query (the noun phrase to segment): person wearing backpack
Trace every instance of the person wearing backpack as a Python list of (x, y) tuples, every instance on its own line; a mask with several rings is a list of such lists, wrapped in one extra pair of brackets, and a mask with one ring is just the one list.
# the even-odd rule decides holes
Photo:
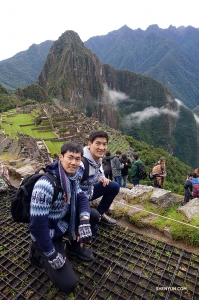
[[(193, 189), (192, 180), (197, 177), (197, 174), (193, 172), (188, 175), (184, 185), (185, 192), (184, 195), (184, 199), (181, 205), (187, 205), (185, 204), (189, 202), (189, 200), (193, 198), (192, 193)], [(199, 183), (199, 180), (198, 181)]]
[(61, 187), (56, 199), (53, 202), (53, 197), (55, 190), (49, 177), (44, 174), (36, 182), (33, 188), (30, 206), (30, 222), (29, 226), (31, 241), (29, 255), (29, 259), (32, 264), (37, 266), (40, 265), (44, 267), (47, 274), (53, 283), (62, 291), (66, 293), (76, 287), (77, 283), (76, 277), (74, 272), (65, 253), (63, 242), (63, 236), (66, 232), (69, 240), (65, 251), (77, 255), (82, 259), (87, 260), (93, 259), (93, 254), (89, 249), (84, 247), (84, 243), (91, 242), (92, 236), (92, 229), (99, 220), (99, 214), (95, 209), (91, 209), (87, 198), (80, 188), (78, 184), (76, 171), (80, 164), (83, 153), (82, 147), (76, 143), (72, 142), (68, 142), (61, 147), (61, 153), (58, 159), (46, 166), (46, 171), (59, 180)]
[(185, 191), (184, 201), (183, 201), (182, 205), (184, 205), (190, 201), (188, 200), (195, 198), (199, 198), (199, 180), (198, 176), (196, 172), (191, 172), (193, 173), (190, 173), (184, 185)]
[(151, 173), (153, 177), (154, 183), (154, 187), (157, 188), (163, 188), (164, 180), (167, 174), (166, 169), (166, 159), (163, 157), (161, 157), (154, 165), (152, 169)]
[(145, 174), (143, 178), (139, 178), (139, 166), (142, 165), (144, 167), (143, 163), (139, 158), (138, 154), (137, 153), (133, 153), (132, 156), (133, 162), (131, 167), (130, 176), (134, 186), (139, 185), (140, 181), (140, 179), (142, 179), (146, 178), (146, 174), (145, 167), (144, 170)]
[(121, 162), (124, 166), (124, 167), (121, 171), (123, 182), (122, 187), (125, 188), (126, 188), (127, 181), (128, 177), (128, 171), (130, 167), (131, 169), (131, 161), (129, 158), (128, 159), (126, 154), (122, 154), (121, 161)]
[(111, 155), (110, 151), (106, 151), (105, 155), (102, 160), (103, 169), (104, 171), (105, 177), (111, 180), (112, 182), (112, 175), (111, 160), (114, 156), (115, 155)]
[[(104, 172), (102, 166), (102, 159), (107, 149), (108, 143), (108, 134), (101, 130), (95, 130), (90, 133), (88, 141), (88, 146), (84, 147), (83, 151), (84, 151), (83, 157), (86, 161), (84, 162), (82, 161), (77, 171), (78, 173), (80, 187), (87, 197), (90, 202), (98, 198), (102, 197), (100, 202), (97, 207), (97, 211), (99, 212), (100, 216), (100, 222), (102, 222), (109, 226), (113, 226), (116, 225), (116, 220), (108, 216), (106, 213), (111, 205), (115, 197), (119, 192), (120, 186), (115, 181), (111, 181), (105, 177)], [(85, 178), (86, 162), (88, 165), (88, 173)], [(97, 230), (96, 226), (94, 230)]]

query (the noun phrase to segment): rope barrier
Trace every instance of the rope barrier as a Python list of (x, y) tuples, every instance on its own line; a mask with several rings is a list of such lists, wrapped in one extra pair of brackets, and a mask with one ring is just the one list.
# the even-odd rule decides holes
[[(176, 220), (171, 218), (160, 215), (146, 210), (139, 208), (136, 207), (136, 209), (141, 211), (146, 212), (153, 215), (164, 218), (165, 219), (167, 219), (181, 224), (189, 226), (194, 228), (199, 229), (199, 227), (195, 226), (191, 224), (185, 223), (181, 221)], [(114, 203), (117, 203), (124, 206), (129, 206), (127, 207), (132, 208), (134, 207), (127, 204), (121, 203), (118, 201), (114, 201)]]

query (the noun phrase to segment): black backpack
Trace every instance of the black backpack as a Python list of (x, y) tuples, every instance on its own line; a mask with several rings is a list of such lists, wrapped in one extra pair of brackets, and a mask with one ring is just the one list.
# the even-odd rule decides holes
[(139, 164), (135, 164), (137, 165), (138, 169), (137, 173), (138, 179), (143, 180), (147, 177), (147, 175), (145, 167), (143, 163), (137, 163)]
[[(30, 206), (32, 191), (37, 180), (44, 175), (48, 177), (50, 180), (54, 188), (54, 191), (53, 202), (55, 201), (60, 191), (62, 191), (58, 179), (49, 173), (48, 172), (47, 173), (45, 168), (38, 168), (35, 173), (24, 178), (19, 187), (14, 195), (11, 199), (11, 211), (12, 217), (15, 222), (29, 223), (30, 219)], [(42, 169), (45, 173), (39, 173)]]

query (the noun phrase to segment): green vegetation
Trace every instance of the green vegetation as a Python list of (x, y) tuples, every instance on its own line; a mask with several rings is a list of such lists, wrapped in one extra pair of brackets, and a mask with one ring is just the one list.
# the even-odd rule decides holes
[[(41, 103), (48, 103), (49, 101), (49, 105), (51, 102), (48, 96), (45, 92), (41, 86), (36, 83), (28, 85), (24, 88), (17, 88), (14, 93), (15, 96), (22, 101), (22, 104), (25, 100), (26, 105), (28, 105), (27, 101), (30, 101), (31, 103), (31, 99), (33, 99), (38, 102)], [(30, 102), (29, 104), (31, 104)]]
[[(85, 45), (94, 52), (103, 63), (109, 64), (120, 70), (127, 70), (152, 77), (158, 81), (163, 83), (174, 96), (184, 102), (186, 106), (192, 109), (199, 104), (198, 96), (199, 92), (198, 72), (199, 68), (199, 49), (194, 41), (198, 35), (198, 29), (191, 27), (188, 31), (186, 27), (178, 29), (171, 26), (163, 31), (156, 25), (152, 25), (146, 31), (138, 30), (133, 30), (125, 26), (106, 35), (94, 37), (85, 42)], [(179, 39), (179, 35), (183, 35), (183, 39)]]
[(37, 81), (40, 72), (48, 54), (51, 46), (52, 46), (53, 42), (48, 40), (38, 45), (34, 44), (27, 49), (29, 50), (23, 51), (12, 57), (3, 61), (0, 61), (0, 83), (2, 83), (9, 92), (13, 92), (18, 87), (22, 88), (26, 86)]
[[(175, 193), (183, 195), (184, 193), (184, 184), (187, 174), (194, 170), (193, 169), (177, 159), (177, 158), (170, 155), (165, 151), (159, 148), (155, 148), (151, 146), (144, 142), (140, 142), (131, 137), (127, 136), (126, 137), (126, 138), (130, 145), (139, 155), (141, 159), (144, 163), (146, 167), (148, 175), (151, 168), (155, 162), (157, 162), (160, 157), (165, 157), (166, 159), (167, 176), (165, 181), (164, 188), (168, 190), (170, 190)], [(146, 184), (151, 184), (151, 180), (148, 178), (143, 181), (145, 185)]]

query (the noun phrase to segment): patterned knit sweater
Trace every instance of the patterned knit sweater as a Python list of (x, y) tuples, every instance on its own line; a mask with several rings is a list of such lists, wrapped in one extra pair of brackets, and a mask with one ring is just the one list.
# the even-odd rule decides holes
[[(37, 242), (43, 252), (47, 257), (51, 256), (55, 253), (55, 249), (52, 240), (61, 237), (68, 230), (70, 219), (70, 206), (63, 199), (63, 193), (64, 192), (60, 191), (56, 200), (52, 203), (53, 196), (54, 192), (53, 186), (49, 178), (44, 175), (37, 181), (33, 189), (30, 207), (30, 225), (29, 227), (32, 240)], [(90, 217), (90, 206), (87, 198), (81, 190), (77, 182), (77, 218), (84, 216)], [(53, 175), (60, 179), (57, 161), (56, 161), (46, 167), (46, 170)], [(67, 177), (70, 179), (70, 176)]]
[(96, 163), (92, 156), (88, 147), (87, 145), (83, 150), (84, 150), (84, 157), (88, 160), (89, 164), (89, 171), (88, 178), (83, 182), (81, 182), (85, 169), (83, 162), (82, 161), (77, 171), (78, 175), (78, 179), (80, 186), (81, 189), (85, 194), (88, 198), (90, 200), (92, 199), (94, 187), (94, 184), (100, 181), (100, 179), (105, 177), (104, 172), (102, 166), (102, 160), (100, 157), (98, 164), (96, 164)]

